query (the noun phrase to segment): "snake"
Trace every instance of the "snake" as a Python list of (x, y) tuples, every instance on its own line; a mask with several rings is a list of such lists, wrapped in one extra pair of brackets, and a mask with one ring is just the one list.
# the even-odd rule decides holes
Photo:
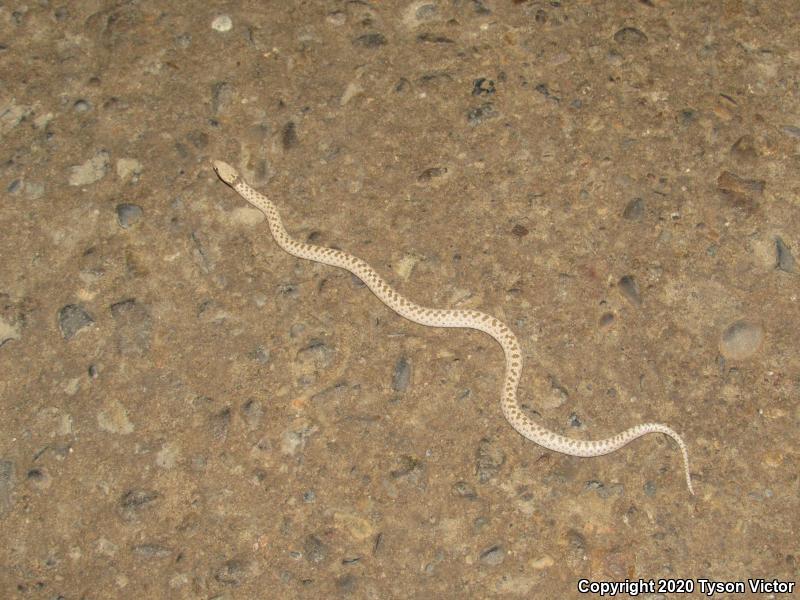
[(212, 164), (217, 176), (249, 203), (265, 215), (273, 238), (281, 249), (293, 256), (346, 270), (362, 281), (376, 297), (397, 314), (419, 325), (440, 328), (464, 328), (478, 330), (491, 336), (503, 348), (505, 359), (505, 371), (500, 403), (503, 415), (514, 430), (527, 439), (549, 450), (575, 457), (595, 457), (611, 453), (650, 433), (659, 433), (670, 437), (676, 442), (682, 454), (685, 477), (690, 494), (694, 495), (690, 471), (687, 447), (680, 435), (668, 426), (657, 423), (644, 423), (636, 425), (614, 436), (597, 440), (583, 440), (566, 437), (548, 429), (535, 422), (524, 413), (517, 399), (517, 390), (521, 377), (523, 365), (522, 349), (514, 333), (505, 323), (485, 313), (470, 309), (441, 309), (422, 306), (405, 298), (363, 260), (342, 250), (299, 242), (291, 237), (285, 228), (276, 205), (265, 195), (252, 188), (230, 164), (215, 160)]

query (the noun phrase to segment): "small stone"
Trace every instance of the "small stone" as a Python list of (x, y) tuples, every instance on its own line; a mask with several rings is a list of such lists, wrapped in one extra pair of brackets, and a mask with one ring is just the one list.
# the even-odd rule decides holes
[(219, 32), (226, 32), (231, 30), (233, 25), (232, 20), (229, 15), (219, 15), (214, 18), (211, 24), (212, 29)]
[[(789, 273), (796, 273), (796, 263), (790, 249), (779, 236), (775, 238), (776, 248), (776, 268)], [(2, 344), (2, 340), (0, 340), (0, 344)]]
[(0, 460), (0, 517), (4, 516), (10, 509), (12, 505), (12, 495), (15, 484), (15, 470), (14, 463), (8, 460)]
[(434, 179), (444, 176), (448, 173), (447, 167), (431, 167), (426, 169), (417, 177), (417, 181), (421, 183), (425, 183), (429, 182)]
[(473, 88), (471, 92), (473, 96), (488, 96), (494, 94), (496, 90), (494, 81), (484, 78), (479, 78), (473, 81)]
[(479, 106), (470, 109), (467, 114), (468, 123), (473, 126), (477, 125), (487, 120), (495, 118), (499, 116), (499, 113), (492, 102), (487, 102)]
[(511, 231), (511, 232), (515, 237), (520, 238), (524, 237), (524, 236), (528, 235), (529, 231), (526, 227), (520, 224), (515, 224)]
[(87, 112), (91, 110), (91, 104), (87, 101), (83, 99), (79, 99), (73, 104), (73, 108), (77, 113)]
[(320, 563), (326, 558), (328, 551), (327, 547), (322, 542), (319, 538), (314, 535), (310, 535), (304, 540), (303, 551), (306, 560), (312, 563)]
[(625, 45), (643, 45), (648, 41), (648, 37), (641, 31), (633, 27), (624, 27), (616, 32), (614, 35), (614, 39), (617, 43)]
[(404, 392), (408, 387), (411, 376), (411, 366), (407, 358), (403, 356), (396, 362), (392, 380), (392, 389), (396, 392)]
[(19, 324), (13, 324), (0, 317), (0, 348), (8, 341), (21, 339), (20, 328)]
[(237, 559), (232, 559), (225, 562), (213, 572), (213, 578), (218, 582), (225, 585), (236, 586), (241, 585), (248, 577), (250, 573), (249, 564), (245, 561)]
[(116, 174), (122, 181), (130, 179), (136, 181), (141, 173), (143, 168), (141, 163), (137, 160), (132, 158), (119, 158), (116, 163)]
[(626, 299), (636, 306), (641, 305), (642, 300), (639, 291), (638, 285), (633, 277), (634, 276), (626, 275), (619, 280), (618, 285), (621, 292)]
[(488, 565), (493, 566), (501, 564), (505, 557), (505, 552), (502, 546), (496, 545), (481, 552), (480, 557), (481, 562)]
[(107, 173), (109, 162), (109, 154), (105, 151), (100, 151), (93, 157), (81, 164), (70, 167), (69, 185), (76, 186), (88, 185), (96, 182), (103, 178)]
[(623, 212), (623, 218), (634, 221), (640, 221), (644, 214), (644, 201), (640, 198), (634, 198), (628, 202)]
[(453, 485), (452, 489), (453, 495), (470, 500), (475, 500), (477, 497), (477, 493), (474, 487), (467, 482), (463, 481), (458, 481)]
[(764, 335), (763, 329), (760, 325), (744, 320), (738, 320), (727, 327), (723, 333), (719, 345), (720, 352), (726, 359), (741, 360), (746, 359), (754, 355), (761, 345)]
[(740, 159), (747, 160), (756, 158), (758, 155), (754, 139), (751, 135), (743, 135), (731, 146), (731, 153), (736, 157)]
[(284, 150), (288, 150), (298, 145), (298, 140), (295, 123), (292, 120), (286, 123), (283, 129), (282, 136), (282, 145)]
[(366, 48), (377, 48), (387, 44), (387, 39), (382, 33), (367, 33), (356, 38), (353, 42), (354, 44), (362, 46)]
[(116, 209), (118, 221), (121, 227), (126, 228), (130, 227), (140, 220), (143, 215), (143, 211), (141, 207), (137, 205), (128, 203), (121, 203), (116, 206)]
[(493, 445), (491, 440), (485, 438), (481, 440), (476, 451), (476, 474), (480, 483), (485, 483), (491, 480), (499, 471), (505, 461), (505, 455), (500, 447)]
[(91, 315), (80, 306), (70, 304), (63, 307), (59, 310), (58, 319), (60, 329), (64, 338), (68, 340), (75, 336), (81, 330), (92, 325), (95, 322)]

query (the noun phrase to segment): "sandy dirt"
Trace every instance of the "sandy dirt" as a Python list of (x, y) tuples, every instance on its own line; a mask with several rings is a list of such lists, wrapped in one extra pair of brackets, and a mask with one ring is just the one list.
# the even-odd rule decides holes
[[(579, 582), (655, 582), (639, 598), (688, 597), (663, 587), (763, 580), (800, 580), (799, 389), (800, 385), (800, 3), (778, 2), (547, 2), (520, 0), (201, 2), (11, 0), (0, 9), (0, 598), (56, 600), (127, 598), (536, 598), (601, 597), (578, 592)], [(292, 236), (345, 250), (366, 260), (411, 300), (431, 306), (481, 309), (505, 321), (519, 336), (526, 364), (519, 396), (524, 410), (551, 429), (581, 439), (605, 438), (642, 421), (664, 422), (685, 436), (697, 495), (687, 493), (677, 446), (664, 436), (650, 435), (611, 455), (583, 460), (546, 451), (512, 431), (499, 410), (504, 358), (498, 344), (479, 332), (425, 328), (397, 317), (347, 272), (293, 258), (276, 246), (261, 215), (215, 177), (210, 160), (227, 160), (276, 203)]]

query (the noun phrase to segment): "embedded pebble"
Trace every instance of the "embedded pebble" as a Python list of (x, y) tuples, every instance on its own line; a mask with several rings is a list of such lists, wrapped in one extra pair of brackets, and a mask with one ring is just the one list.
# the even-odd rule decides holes
[(494, 566), (501, 564), (505, 557), (505, 552), (501, 545), (495, 545), (481, 552), (480, 557), (481, 562), (488, 565)]
[(429, 182), (434, 179), (442, 177), (448, 173), (447, 167), (430, 167), (421, 172), (419, 176), (417, 177), (417, 181), (421, 183), (425, 183)]
[(12, 504), (12, 494), (15, 482), (14, 474), (15, 472), (14, 463), (8, 460), (0, 460), (0, 517), (5, 515), (10, 509)]
[(641, 31), (633, 27), (624, 27), (616, 32), (613, 37), (617, 43), (627, 45), (642, 45), (648, 41), (648, 37)]
[(116, 206), (117, 218), (121, 227), (126, 228), (130, 227), (140, 220), (143, 214), (143, 211), (141, 207), (137, 205), (128, 203), (121, 203)]
[(303, 546), (303, 553), (306, 560), (312, 563), (320, 563), (326, 558), (328, 551), (327, 547), (319, 538), (314, 535), (310, 535), (306, 537)]
[(746, 359), (754, 355), (761, 345), (764, 335), (763, 329), (760, 325), (744, 320), (738, 320), (728, 326), (722, 334), (719, 346), (721, 354), (726, 358), (736, 360), (741, 360)]
[(354, 39), (352, 43), (368, 48), (377, 48), (387, 44), (387, 39), (382, 33), (369, 33), (360, 36)]
[(141, 163), (137, 160), (132, 158), (119, 158), (116, 163), (116, 174), (122, 181), (130, 179), (136, 181), (141, 173), (143, 168)]
[(397, 392), (404, 392), (408, 387), (411, 376), (411, 366), (407, 358), (403, 356), (396, 362), (392, 379), (392, 389)]
[(76, 186), (88, 185), (97, 182), (106, 175), (110, 161), (108, 152), (104, 151), (100, 151), (94, 156), (81, 164), (70, 167), (69, 185)]
[(218, 582), (225, 585), (238, 586), (248, 579), (250, 572), (249, 563), (243, 560), (236, 559), (232, 559), (225, 562), (213, 572), (213, 578)]
[(0, 348), (7, 342), (13, 340), (19, 340), (21, 337), (19, 325), (10, 323), (6, 321), (0, 316)]
[(232, 20), (229, 15), (219, 15), (214, 18), (211, 24), (212, 29), (219, 32), (226, 32), (231, 30), (233, 25)]
[(634, 221), (639, 221), (642, 219), (644, 212), (644, 201), (640, 198), (634, 198), (628, 202), (623, 212), (623, 218)]
[(486, 102), (479, 106), (473, 108), (468, 111), (467, 116), (468, 123), (474, 126), (490, 119), (498, 117), (499, 113), (492, 102)]
[(90, 326), (95, 322), (92, 316), (79, 305), (70, 304), (63, 307), (59, 310), (58, 317), (59, 327), (64, 338), (68, 340), (75, 336), (78, 332)]
[(152, 332), (152, 319), (148, 310), (134, 299), (127, 299), (111, 305), (110, 309), (115, 325), (114, 335), (119, 354), (125, 356), (142, 356), (149, 352)]
[(641, 298), (638, 285), (633, 277), (634, 276), (626, 275), (619, 280), (618, 285), (623, 296), (633, 304), (637, 306), (641, 305)]
[(477, 493), (474, 487), (465, 481), (458, 481), (453, 485), (452, 490), (453, 494), (459, 497), (464, 498), (469, 500), (473, 500), (477, 498)]
[(91, 110), (91, 104), (87, 101), (83, 99), (79, 99), (74, 103), (73, 108), (76, 112), (82, 113), (83, 112), (87, 112)]
[(476, 474), (480, 483), (485, 483), (492, 479), (498, 472), (505, 462), (505, 455), (501, 448), (495, 445), (491, 440), (485, 438), (481, 440), (476, 451)]
[[(783, 241), (780, 237), (775, 237), (776, 251), (776, 267), (780, 270), (790, 273), (796, 273), (796, 262), (791, 252), (791, 250)], [(2, 344), (1, 339), (0, 344)]]

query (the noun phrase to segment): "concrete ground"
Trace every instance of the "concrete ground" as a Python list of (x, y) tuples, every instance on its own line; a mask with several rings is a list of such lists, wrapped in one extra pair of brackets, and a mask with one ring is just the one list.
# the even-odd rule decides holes
[[(578, 582), (655, 582), (641, 598), (686, 597), (667, 590), (757, 579), (800, 580), (798, 444), (800, 381), (800, 5), (795, 0), (570, 2), (517, 0), (202, 2), (14, 0), (0, 3), (0, 546), (0, 598), (578, 598)], [(517, 435), (499, 412), (504, 358), (498, 344), (481, 332), (423, 328), (392, 313), (348, 272), (291, 257), (275, 244), (260, 214), (215, 177), (210, 160), (227, 160), (277, 203), (289, 231), (299, 240), (341, 248), (366, 260), (410, 299), (430, 306), (480, 309), (505, 321), (519, 336), (526, 364), (519, 397), (528, 414), (555, 431), (581, 439), (604, 438), (643, 421), (666, 422), (687, 440), (697, 496), (687, 493), (678, 447), (663, 435), (649, 435), (608, 456), (581, 459), (550, 452)]]

